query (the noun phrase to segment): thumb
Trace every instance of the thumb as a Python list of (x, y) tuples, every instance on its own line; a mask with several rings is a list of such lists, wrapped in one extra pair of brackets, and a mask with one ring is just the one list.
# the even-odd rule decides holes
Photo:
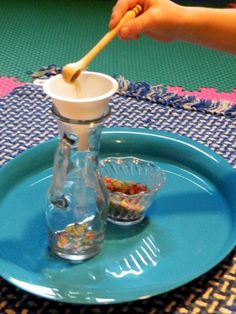
[(143, 14), (139, 16), (138, 17), (127, 22), (120, 28), (119, 35), (121, 38), (122, 39), (130, 39), (137, 38), (139, 34), (140, 34), (147, 30), (148, 25), (146, 21), (147, 21), (145, 14)]

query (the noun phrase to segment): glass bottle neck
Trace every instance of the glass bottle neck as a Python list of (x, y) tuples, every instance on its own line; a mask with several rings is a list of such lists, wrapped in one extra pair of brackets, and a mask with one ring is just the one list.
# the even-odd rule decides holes
[(65, 141), (74, 149), (76, 149), (82, 152), (83, 151), (98, 152), (100, 145), (100, 140), (101, 132), (103, 127), (103, 123), (107, 118), (110, 113), (109, 107), (104, 115), (96, 119), (90, 120), (82, 120), (84, 121), (73, 119), (69, 119), (60, 115), (60, 114), (54, 106), (52, 110), (57, 119), (58, 127), (61, 140)]
[(58, 125), (60, 137), (61, 142), (66, 142), (63, 144), (67, 144), (72, 150), (77, 151), (75, 150), (82, 152), (89, 152), (95, 154), (97, 154), (99, 150), (100, 144), (100, 139), (103, 124), (78, 125), (72, 125), (64, 122), (58, 121)]

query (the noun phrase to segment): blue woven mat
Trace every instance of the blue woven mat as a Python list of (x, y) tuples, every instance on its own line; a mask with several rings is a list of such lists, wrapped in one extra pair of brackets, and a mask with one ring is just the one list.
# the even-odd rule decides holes
[[(147, 83), (131, 83), (123, 79), (119, 79), (119, 90), (110, 103), (112, 114), (105, 125), (106, 127), (119, 126), (124, 126), (140, 128), (148, 128), (162, 130), (187, 136), (208, 146), (223, 156), (231, 164), (236, 167), (235, 163), (236, 153), (236, 126), (235, 122), (236, 114), (236, 105), (230, 105), (226, 102), (226, 106), (219, 102), (212, 102), (196, 99), (198, 98), (188, 96), (182, 97), (172, 93), (167, 93), (159, 86), (150, 87)], [(2, 129), (2, 135), (0, 140), (1, 152), (1, 158), (0, 165), (9, 160), (20, 152), (35, 144), (42, 142), (57, 136), (57, 126), (55, 120), (50, 111), (51, 106), (51, 102), (44, 93), (41, 86), (29, 84), (28, 85), (17, 88), (10, 94), (4, 98), (0, 98), (0, 114)]]
[[(179, 134), (189, 137), (209, 147), (226, 159), (236, 169), (236, 127), (234, 110), (224, 115), (220, 112), (212, 112), (205, 110), (207, 106), (194, 106), (190, 98), (187, 102), (179, 97), (173, 101), (173, 95), (163, 95), (163, 91), (157, 87), (155, 91), (145, 84), (130, 83), (124, 80), (120, 80), (120, 90), (112, 99), (110, 103), (112, 114), (106, 123), (106, 127), (119, 126), (156, 129)], [(120, 313), (124, 312), (145, 313), (236, 313), (236, 293), (235, 289), (236, 269), (236, 249), (222, 263), (203, 276), (189, 284), (166, 294), (146, 300), (117, 305), (97, 307), (97, 306), (68, 305), (44, 300), (23, 292), (9, 284), (4, 280), (0, 278), (0, 313), (8, 313), (6, 309), (12, 309), (13, 313), (23, 313), (22, 310), (28, 310), (24, 313), (80, 313)], [(29, 147), (53, 138), (58, 135), (56, 122), (50, 111), (51, 101), (44, 93), (41, 86), (30, 84), (16, 89), (9, 95), (0, 99), (0, 119), (1, 123), (0, 152), (0, 164), (2, 165)]]

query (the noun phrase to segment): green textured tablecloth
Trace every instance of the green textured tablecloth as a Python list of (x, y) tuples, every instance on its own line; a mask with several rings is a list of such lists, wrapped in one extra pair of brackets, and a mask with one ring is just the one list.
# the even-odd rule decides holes
[[(0, 52), (0, 76), (17, 76), (22, 80), (31, 80), (26, 71), (34, 71), (42, 66), (54, 63), (61, 66), (70, 62), (79, 60), (85, 54), (97, 43), (108, 30), (108, 23), (114, 0), (61, 0), (57, 1), (35, 0), (29, 0), (13, 1), (1, 0), (0, 21), (1, 29)], [(220, 91), (230, 92), (235, 86), (236, 58), (221, 52), (211, 50), (190, 44), (182, 43), (173, 43), (163, 44), (141, 36), (140, 40), (136, 41), (123, 42), (116, 38), (92, 62), (89, 67), (93, 71), (103, 72), (112, 75), (123, 75), (128, 79), (138, 81), (145, 81), (151, 84), (159, 84), (175, 86), (181, 86), (188, 90), (196, 90), (201, 87), (213, 87)], [(225, 4), (225, 2), (216, 1), (215, 5)], [(191, 5), (198, 3), (195, 1), (190, 1)]]

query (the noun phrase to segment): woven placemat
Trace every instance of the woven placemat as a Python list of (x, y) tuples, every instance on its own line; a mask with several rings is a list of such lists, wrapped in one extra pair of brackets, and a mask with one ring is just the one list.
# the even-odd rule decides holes
[[(98, 306), (70, 305), (46, 300), (27, 293), (0, 279), (0, 313), (12, 314), (17, 313), (25, 314), (32, 313), (50, 313), (54, 314), (69, 313), (142, 313), (149, 314), (160, 313), (236, 313), (236, 289), (235, 285), (236, 275), (236, 249), (217, 266), (206, 274), (188, 284), (168, 293), (147, 299), (122, 304)], [(168, 99), (161, 97), (162, 93), (156, 88), (156, 94), (146, 92), (154, 90), (146, 85), (131, 83), (125, 80), (120, 80), (120, 91), (111, 100), (112, 115), (106, 123), (106, 127), (121, 126), (162, 130), (187, 136), (208, 146), (221, 155), (236, 169), (236, 128), (234, 115), (229, 114), (226, 116), (221, 113), (211, 113), (198, 108), (184, 108), (180, 98), (177, 102), (168, 102)], [(0, 158), (2, 165), (29, 147), (53, 138), (58, 135), (56, 122), (50, 112), (51, 102), (43, 92), (41, 87), (30, 84), (16, 89), (10, 94), (0, 100), (0, 114), (2, 129), (0, 141)]]

